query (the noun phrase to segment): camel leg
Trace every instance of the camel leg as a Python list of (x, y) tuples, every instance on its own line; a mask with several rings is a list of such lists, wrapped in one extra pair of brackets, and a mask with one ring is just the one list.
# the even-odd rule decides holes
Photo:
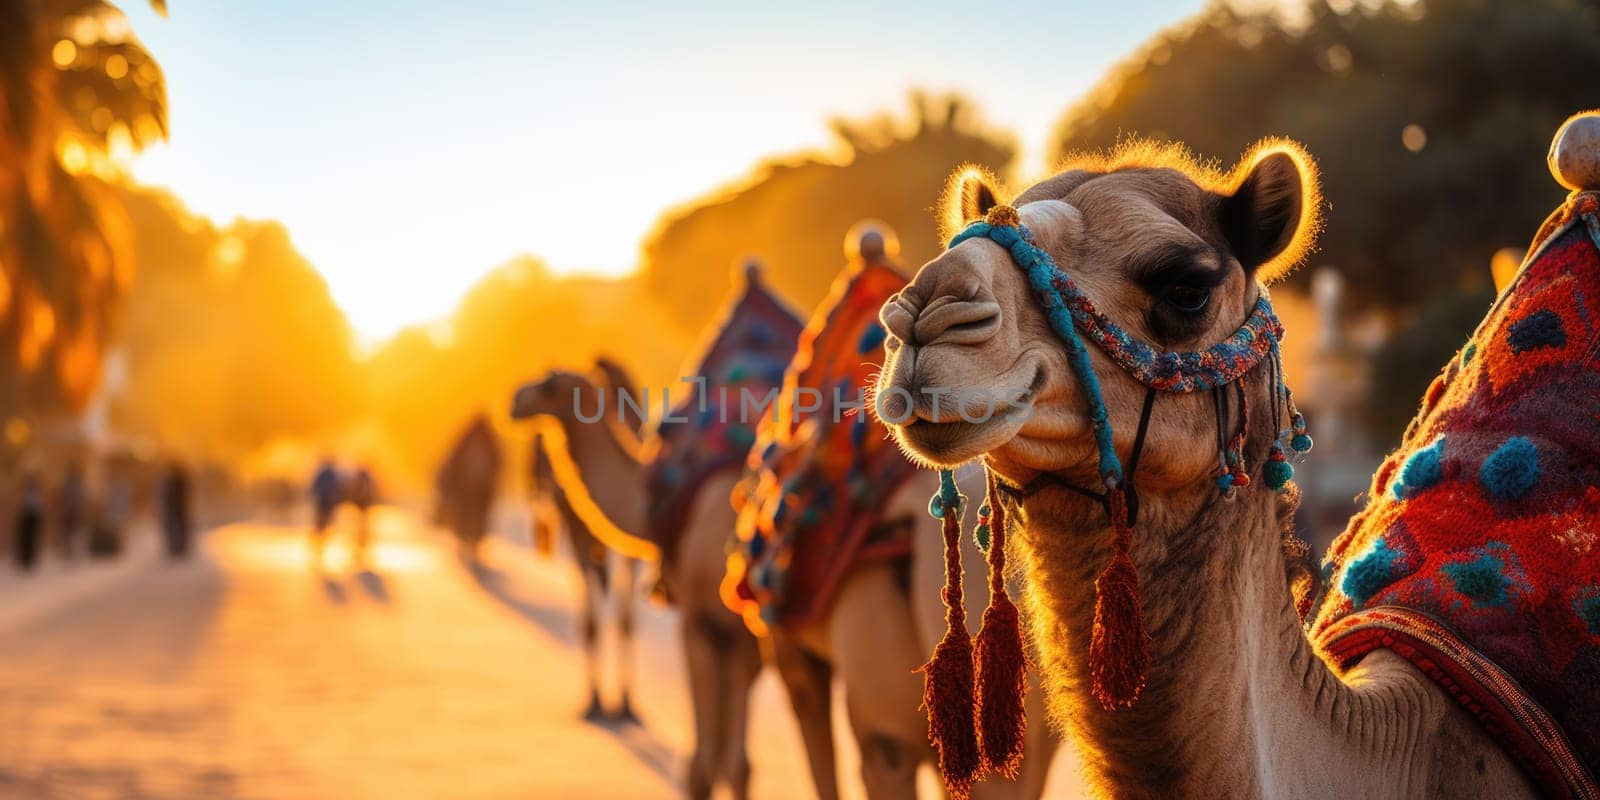
[(687, 662), (694, 715), (695, 741), (688, 769), (687, 796), (692, 800), (704, 800), (710, 796), (718, 770), (724, 719), (719, 708), (729, 689), (722, 681), (722, 664), (731, 649), (732, 641), (723, 634), (705, 612), (686, 608), (681, 623), (685, 654)]
[(746, 630), (737, 618), (728, 614), (722, 623), (731, 642), (730, 651), (725, 658), (722, 679), (723, 692), (720, 698), (723, 736), (720, 743), (720, 773), (735, 800), (748, 800), (751, 770), (746, 747), (746, 734), (748, 724), (750, 689), (763, 667), (757, 639)]
[(600, 670), (599, 647), (599, 625), (600, 607), (605, 594), (592, 568), (580, 560), (579, 564), (581, 613), (580, 635), (584, 649), (590, 690), (588, 705), (583, 714), (583, 719), (590, 722), (598, 722), (606, 717), (599, 693)]
[(642, 724), (634, 711), (631, 703), (634, 663), (634, 631), (637, 596), (636, 589), (640, 567), (639, 560), (619, 557), (618, 571), (620, 576), (618, 619), (619, 640), (618, 653), (618, 677), (620, 688), (620, 704), (615, 716), (618, 720), (633, 724)]
[(791, 637), (780, 629), (775, 629), (771, 636), (775, 664), (782, 678), (800, 728), (811, 774), (819, 800), (838, 800), (838, 787), (832, 727), (831, 683), (833, 670), (828, 662), (808, 653)]
[(868, 797), (874, 800), (915, 800), (917, 767), (933, 755), (927, 741), (927, 722), (922, 710), (922, 677), (913, 671), (925, 661), (926, 653), (919, 644), (908, 599), (891, 566), (879, 564), (857, 570), (841, 588), (828, 625), (837, 670), (845, 685), (848, 714), (861, 751), (861, 770)]

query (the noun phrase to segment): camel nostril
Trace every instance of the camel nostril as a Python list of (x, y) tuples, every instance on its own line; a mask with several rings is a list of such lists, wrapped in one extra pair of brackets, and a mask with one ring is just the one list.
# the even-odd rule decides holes
[(917, 341), (925, 344), (937, 341), (941, 343), (974, 344), (986, 341), (998, 333), (1001, 323), (1001, 311), (998, 303), (986, 300), (951, 300), (931, 304), (914, 323), (914, 333)]
[(879, 319), (889, 336), (889, 341), (898, 340), (902, 342), (912, 341), (914, 323), (916, 315), (915, 307), (902, 293), (894, 296), (880, 309)]

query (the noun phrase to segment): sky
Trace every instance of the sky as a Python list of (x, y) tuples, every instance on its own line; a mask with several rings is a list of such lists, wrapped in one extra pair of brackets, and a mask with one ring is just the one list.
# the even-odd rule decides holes
[(829, 146), (828, 118), (904, 111), (908, 89), (959, 90), (975, 100), (988, 123), (1018, 135), (1026, 172), (1038, 172), (1048, 133), (1063, 111), (1151, 34), (1200, 10), (1205, 0), (1062, 0), (1039, 4), (914, 2), (786, 4), (685, 0), (648, 6), (603, 0), (556, 4), (479, 0), (448, 3), (287, 0), (170, 3), (170, 18), (160, 19), (142, 2), (123, 3), (136, 32), (163, 65), (168, 80), (171, 139), (139, 156), (132, 171), (143, 182), (172, 188), (192, 209), (224, 223), (237, 216), (281, 219), (298, 247), (320, 271), (363, 340), (372, 343), (408, 324), (441, 318), (482, 274), (520, 253), (536, 255), (557, 270), (619, 275), (636, 268), (641, 242), (664, 211), (744, 176), (766, 155)]

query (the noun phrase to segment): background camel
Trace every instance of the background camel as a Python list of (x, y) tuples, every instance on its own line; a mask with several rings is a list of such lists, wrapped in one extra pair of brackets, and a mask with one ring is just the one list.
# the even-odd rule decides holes
[[(733, 512), (725, 500), (735, 478), (731, 473), (708, 480), (692, 505), (673, 567), (660, 575), (678, 609), (695, 717), (695, 744), (689, 767), (688, 795), (704, 799), (718, 780), (725, 781), (735, 796), (745, 798), (750, 774), (744, 738), (747, 721), (749, 689), (761, 667), (756, 640), (721, 604), (717, 594), (723, 568), (723, 546), (733, 525)], [(660, 553), (654, 545), (627, 532), (645, 530), (647, 465), (618, 438), (616, 426), (580, 423), (571, 409), (574, 392), (593, 398), (596, 387), (585, 376), (559, 371), (518, 390), (513, 406), (513, 418), (548, 417), (558, 422), (559, 442), (547, 433), (546, 448), (553, 462), (555, 477), (580, 518), (609, 545), (641, 553)]]
[[(914, 470), (884, 439), (886, 431), (871, 417), (836, 415), (829, 401), (809, 416), (796, 411), (802, 387), (827, 394), (837, 386), (846, 402), (868, 384), (882, 353), (877, 308), (906, 281), (892, 257), (897, 249), (892, 233), (878, 224), (862, 223), (846, 238), (846, 266), (808, 324), (780, 395), (786, 402), (752, 454), (759, 465), (741, 486), (740, 551), (732, 562), (743, 600), (733, 603), (756, 628), (769, 633), (776, 662), (800, 724), (818, 794), (825, 799), (837, 797), (829, 686), (835, 673), (843, 685), (850, 724), (860, 748), (862, 780), (871, 798), (914, 798), (918, 765), (931, 760), (919, 667), (945, 628), (937, 590), (944, 581), (943, 550), (937, 524), (926, 516), (927, 498), (938, 488), (935, 476)], [(978, 793), (993, 797), (1038, 797), (1057, 742), (1042, 726), (1027, 747), (1034, 756), (1015, 782), (986, 785)], [(966, 540), (964, 563), (976, 581), (984, 575), (983, 556)], [(1043, 699), (1034, 691), (1037, 714)]]
[[(1524, 776), (1466, 712), (1418, 669), (1386, 649), (1372, 653), (1342, 677), (1325, 663), (1305, 637), (1290, 590), (1284, 543), (1294, 497), (1264, 488), (1282, 398), (1266, 358), (1245, 375), (1211, 392), (1155, 392), (1131, 375), (1101, 340), (1084, 349), (1085, 376), (1076, 371), (1035, 290), (1010, 251), (981, 235), (953, 247), (922, 268), (911, 285), (883, 309), (890, 354), (878, 387), (901, 444), (930, 464), (953, 465), (980, 457), (1004, 486), (1027, 586), (1026, 603), (1056, 717), (1072, 732), (1100, 794), (1127, 797), (1533, 797)], [(1227, 176), (1201, 167), (1177, 150), (1133, 145), (1105, 158), (1086, 159), (1025, 191), (1013, 202), (1033, 240), (1127, 339), (1175, 351), (1203, 350), (1235, 334), (1268, 283), (1293, 267), (1310, 246), (1318, 224), (1318, 198), (1312, 162), (1295, 144), (1273, 141), (1253, 151)], [(1130, 612), (1145, 628), (1109, 650), (1113, 656), (1149, 655), (1143, 670), (1097, 670), (1091, 642), (1118, 629), (1097, 626), (1097, 579), (1119, 547), (1107, 505), (1074, 489), (1099, 487), (1105, 462), (1095, 432), (1105, 432), (1116, 457), (1130, 462), (1141, 416), (1148, 416), (1147, 434), (1133, 479), (1138, 511), (1129, 551), (1136, 578)], [(999, 189), (980, 174), (963, 174), (952, 188), (948, 216), (956, 226), (982, 219), (1015, 232), (1015, 215), (997, 210)], [(1002, 412), (976, 423), (918, 400), (920, 388), (933, 386), (997, 403)], [(1219, 484), (1219, 452), (1237, 432), (1243, 445)], [(1096, 387), (1105, 399), (1103, 425), (1091, 417), (1089, 399)], [(1106, 679), (1137, 672), (1143, 680), (1112, 687)], [(1056, 307), (1056, 319), (1074, 328), (1070, 308)], [(1229, 391), (1239, 395), (1228, 407), (1216, 404)]]
[(479, 546), (488, 528), (502, 463), (501, 449), (496, 436), (486, 416), (480, 414), (471, 421), (460, 436), (437, 473), (435, 522), (447, 528), (457, 537), (462, 557), (473, 563), (477, 563)]
[[(640, 559), (616, 556), (591, 532), (561, 490), (541, 436), (536, 434), (530, 452), (531, 521), (536, 549), (547, 554), (553, 550), (557, 533), (563, 532), (579, 578), (579, 631), (585, 651), (590, 696), (583, 717), (589, 721), (611, 720), (639, 724), (631, 702), (634, 666), (634, 627)], [(607, 713), (600, 697), (600, 630), (602, 610), (615, 585), (619, 695), (618, 708)], [(597, 359), (596, 369), (601, 385), (611, 392), (635, 392), (635, 386), (625, 369), (609, 359)]]
[[(747, 797), (750, 769), (745, 745), (750, 687), (762, 667), (756, 638), (723, 606), (718, 594), (725, 570), (726, 543), (733, 529), (733, 511), (727, 500), (737, 476), (738, 459), (726, 463), (717, 458), (685, 461), (707, 467), (698, 477), (682, 474), (675, 481), (656, 468), (659, 462), (682, 453), (666, 449), (679, 442), (680, 431), (669, 429), (645, 444), (633, 438), (618, 425), (580, 420), (575, 398), (596, 398), (596, 385), (588, 377), (568, 372), (553, 372), (540, 381), (521, 387), (513, 400), (513, 418), (543, 417), (554, 422), (545, 441), (556, 481), (578, 517), (609, 548), (659, 561), (661, 590), (678, 609), (694, 713), (695, 743), (689, 766), (687, 793), (692, 798), (706, 798), (720, 781), (738, 798)], [(800, 324), (765, 290), (754, 267), (745, 269), (745, 286), (689, 374), (706, 378), (710, 393), (723, 385), (748, 386), (760, 396), (775, 376), (747, 370), (740, 353), (772, 347), (790, 347)], [(661, 496), (666, 489), (683, 496), (671, 516), (679, 517), (671, 542), (652, 538), (645, 532), (660, 531)], [(717, 441), (748, 446), (733, 427), (722, 427)], [(778, 330), (787, 315), (790, 326), (786, 345)], [(735, 375), (700, 368), (705, 365), (739, 370)], [(617, 412), (615, 395), (609, 410), (608, 419)]]

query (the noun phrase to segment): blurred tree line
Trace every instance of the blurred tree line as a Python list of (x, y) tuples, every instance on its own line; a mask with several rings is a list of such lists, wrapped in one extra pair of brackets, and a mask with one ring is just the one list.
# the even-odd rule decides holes
[[(371, 397), (370, 427), (359, 435), (355, 445), (387, 463), (412, 486), (431, 486), (433, 471), (473, 415), (483, 413), (512, 441), (526, 441), (529, 432), (509, 425), (508, 412), (512, 392), (521, 384), (554, 367), (587, 372), (598, 355), (617, 357), (658, 405), (659, 390), (675, 381), (680, 362), (693, 344), (693, 337), (675, 325), (662, 304), (646, 293), (636, 278), (609, 279), (577, 275), (555, 276), (537, 258), (519, 257), (490, 272), (469, 291), (446, 321), (409, 327), (383, 344), (363, 366)], [(511, 464), (519, 464), (525, 447), (518, 445), (511, 451)], [(515, 484), (523, 485), (521, 474), (514, 474)]]
[(1190, 21), (1156, 36), (1064, 115), (1056, 139), (1056, 155), (1109, 146), (1126, 136), (1181, 139), (1199, 154), (1231, 164), (1251, 143), (1270, 133), (1302, 141), (1319, 161), (1329, 213), (1315, 264), (1333, 264), (1346, 275), (1353, 302), (1399, 310), (1405, 323), (1379, 361), (1369, 419), (1380, 442), (1396, 438), (1430, 379), (1476, 324), (1491, 297), (1488, 264), (1497, 248), (1524, 245), (1540, 222), (1564, 197), (1538, 159), (1565, 116), (1600, 104), (1600, 6), (1589, 0), (1426, 0), (1406, 3), (1310, 0), (1299, 14), (1242, 11), (1218, 2)]
[(832, 158), (819, 155), (776, 157), (757, 167), (747, 180), (666, 214), (645, 243), (641, 267), (645, 286), (689, 330), (696, 330), (712, 318), (733, 285), (733, 264), (751, 254), (763, 260), (772, 284), (802, 309), (810, 310), (824, 295), (843, 262), (842, 240), (851, 225), (868, 216), (887, 222), (901, 238), (903, 262), (919, 266), (942, 250), (932, 209), (949, 175), (962, 163), (977, 163), (1003, 175), (1011, 165), (1016, 151), (1008, 135), (986, 130), (971, 103), (959, 96), (912, 93), (908, 120), (886, 115), (861, 121), (835, 119), (831, 124), (840, 154)]
[(123, 187), (120, 199), (133, 225), (139, 270), (117, 319), (112, 351), (122, 386), (112, 387), (111, 423), (122, 436), (155, 443), (189, 457), (233, 463), (282, 437), (314, 439), (332, 437), (364, 414), (366, 402), (353, 333), (318, 271), (294, 249), (281, 223), (238, 220), (224, 228), (191, 214), (166, 192)]

